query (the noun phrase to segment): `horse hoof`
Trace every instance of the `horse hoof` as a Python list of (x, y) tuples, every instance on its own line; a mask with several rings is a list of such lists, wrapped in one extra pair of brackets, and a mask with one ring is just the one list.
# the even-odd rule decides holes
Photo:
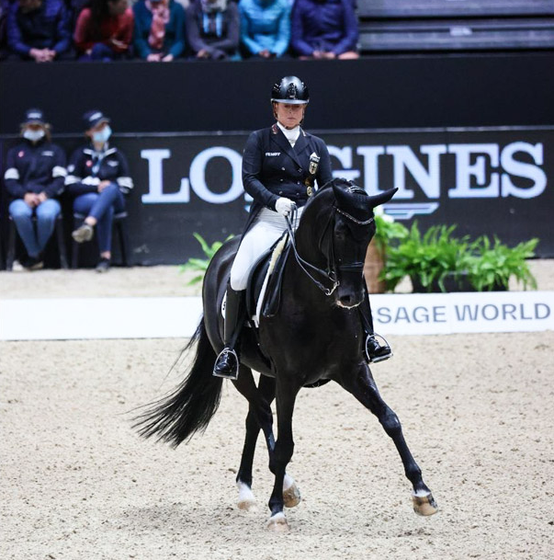
[(253, 500), (239, 500), (238, 504), (238, 508), (241, 510), (249, 512), (255, 512), (258, 510), (257, 503)]
[(283, 512), (280, 512), (272, 516), (271, 516), (267, 524), (267, 529), (274, 532), (284, 533), (289, 531), (290, 528)]
[(423, 495), (412, 495), (413, 504), (413, 508), (415, 512), (419, 515), (424, 516), (430, 516), (438, 512), (438, 507), (431, 493)]
[(239, 490), (238, 508), (245, 511), (253, 512), (257, 510), (257, 504), (253, 493), (248, 485), (242, 482), (237, 482), (237, 486)]
[(297, 506), (301, 501), (301, 496), (300, 491), (298, 487), (294, 481), (293, 481), (291, 486), (283, 491), (283, 498), (284, 506), (290, 508)]

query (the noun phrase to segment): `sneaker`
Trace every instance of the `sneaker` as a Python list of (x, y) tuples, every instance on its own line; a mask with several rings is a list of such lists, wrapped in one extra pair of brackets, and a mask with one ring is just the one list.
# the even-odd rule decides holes
[(80, 227), (72, 232), (72, 237), (76, 242), (81, 243), (92, 240), (93, 235), (94, 231), (93, 227), (88, 224), (83, 223)]
[(102, 257), (96, 267), (96, 272), (101, 273), (103, 273), (109, 271), (110, 265), (110, 260)]
[(14, 260), (12, 267), (12, 271), (15, 272), (21, 272), (25, 270), (25, 269), (22, 264), (18, 260)]
[(24, 269), (28, 271), (33, 271), (42, 269), (44, 267), (44, 263), (40, 255), (36, 257), (28, 257), (21, 263)]

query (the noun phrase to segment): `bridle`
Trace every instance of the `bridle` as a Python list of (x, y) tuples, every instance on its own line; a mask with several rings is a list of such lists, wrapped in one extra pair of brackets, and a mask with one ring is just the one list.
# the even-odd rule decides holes
[[(336, 269), (349, 272), (358, 271), (362, 273), (364, 265), (364, 261), (355, 261), (350, 263), (340, 264), (337, 268), (335, 260), (334, 239), (335, 238), (331, 237), (326, 259), (327, 263), (326, 269), (324, 270), (310, 263), (301, 257), (297, 251), (294, 225), (297, 215), (296, 206), (291, 213), (285, 217), (288, 233), (291, 241), (291, 245), (296, 261), (301, 269), (320, 290), (327, 296), (331, 296), (340, 284), (340, 282), (337, 277)], [(335, 223), (336, 213), (340, 214), (348, 219), (358, 225), (370, 225), (374, 220), (373, 216), (367, 220), (361, 221), (334, 205), (319, 242), (319, 247), (322, 247), (325, 235), (332, 235), (333, 228), (329, 228), (330, 225)], [(319, 275), (327, 282), (331, 284), (328, 288), (312, 274), (310, 270)]]

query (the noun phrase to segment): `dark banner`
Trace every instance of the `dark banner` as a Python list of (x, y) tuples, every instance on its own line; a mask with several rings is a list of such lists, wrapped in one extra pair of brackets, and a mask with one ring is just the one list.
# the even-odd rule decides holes
[[(423, 231), (433, 224), (458, 224), (457, 232), (475, 237), (482, 234), (495, 235), (510, 246), (537, 236), (541, 240), (536, 254), (542, 257), (554, 257), (554, 237), (551, 232), (554, 195), (550, 182), (554, 179), (554, 128), (538, 129), (505, 129), (400, 131), (324, 132), (318, 134), (328, 143), (335, 175), (353, 179), (372, 195), (394, 186), (399, 189), (393, 200), (385, 206), (385, 212), (408, 225), (416, 219)], [(129, 228), (134, 264), (176, 264), (203, 253), (192, 233), (198, 232), (210, 243), (241, 232), (249, 203), (241, 184), (241, 154), (247, 133), (202, 135), (134, 136), (116, 136), (114, 142), (128, 157), (135, 185), (129, 200)], [(68, 148), (75, 146), (75, 140), (66, 138), (57, 140)]]

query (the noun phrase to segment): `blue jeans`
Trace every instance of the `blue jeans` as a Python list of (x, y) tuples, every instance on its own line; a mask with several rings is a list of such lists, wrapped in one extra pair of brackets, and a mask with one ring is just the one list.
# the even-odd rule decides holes
[(111, 251), (113, 214), (125, 211), (125, 202), (124, 197), (116, 183), (112, 183), (100, 193), (87, 193), (79, 196), (74, 200), (73, 207), (74, 211), (87, 216), (94, 217), (97, 221), (96, 229), (100, 253)]
[[(12, 217), (19, 235), (22, 240), (27, 252), (30, 257), (35, 258), (43, 251), (54, 230), (56, 219), (61, 210), (60, 203), (54, 199), (48, 199), (33, 209), (21, 199), (16, 199), (9, 206), (9, 213)], [(33, 215), (36, 216), (36, 230), (33, 223)]]

